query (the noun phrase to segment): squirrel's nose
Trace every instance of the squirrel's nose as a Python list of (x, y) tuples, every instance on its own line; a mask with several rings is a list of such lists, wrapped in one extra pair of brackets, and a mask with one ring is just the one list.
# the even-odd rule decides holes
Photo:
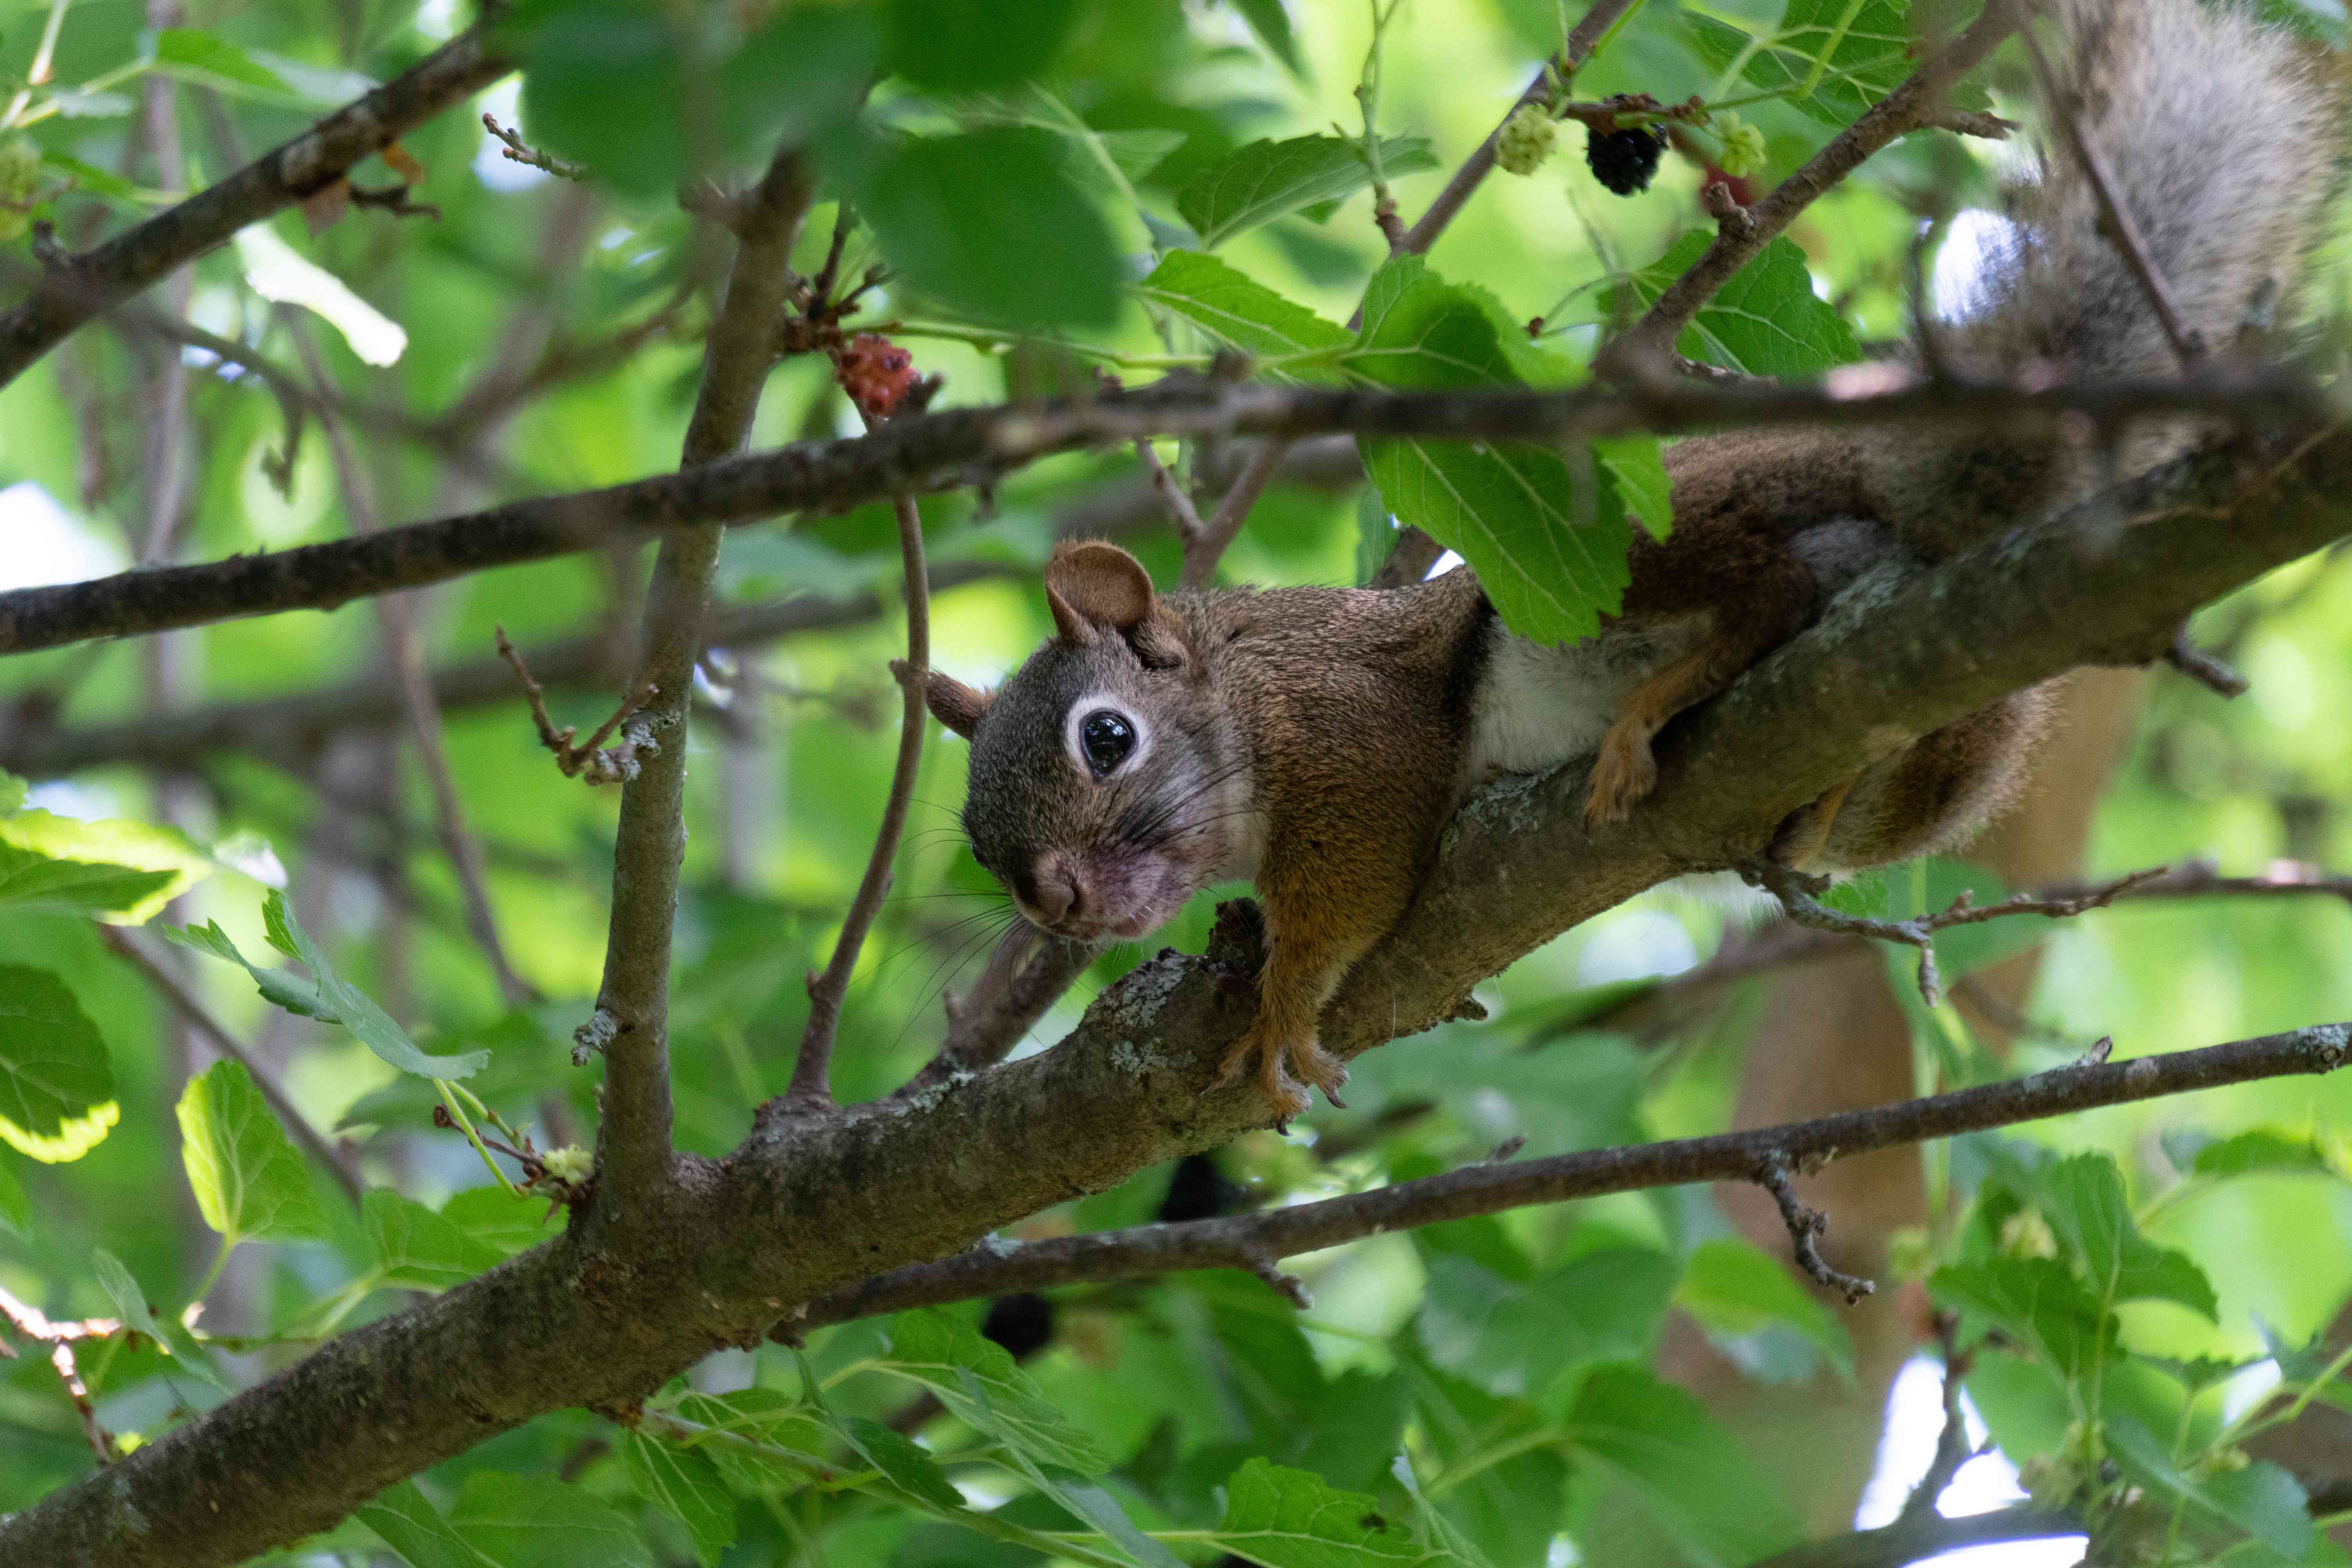
[(1081, 913), (1086, 901), (1083, 883), (1067, 864), (1057, 858), (1041, 864), (1035, 875), (1034, 902), (1049, 923), (1058, 924)]

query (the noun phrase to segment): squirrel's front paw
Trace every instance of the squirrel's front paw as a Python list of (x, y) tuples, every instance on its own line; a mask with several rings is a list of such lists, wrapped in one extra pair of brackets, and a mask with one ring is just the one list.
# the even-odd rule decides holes
[(1277, 1106), (1282, 1122), (1305, 1113), (1311, 1106), (1311, 1088), (1320, 1088), (1334, 1107), (1345, 1109), (1337, 1093), (1349, 1077), (1342, 1061), (1322, 1049), (1311, 1035), (1303, 1040), (1276, 1042), (1264, 1037), (1255, 1026), (1226, 1054), (1213, 1084), (1219, 1088), (1239, 1082), (1254, 1055), (1257, 1058), (1259, 1081), (1266, 1096)]
[(1649, 744), (1628, 732), (1612, 728), (1604, 740), (1591, 773), (1590, 792), (1583, 814), (1588, 825), (1625, 821), (1630, 816), (1633, 805), (1652, 791), (1658, 773)]

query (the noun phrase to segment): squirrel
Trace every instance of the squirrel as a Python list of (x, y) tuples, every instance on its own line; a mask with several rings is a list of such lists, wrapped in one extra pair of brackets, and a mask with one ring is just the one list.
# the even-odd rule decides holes
[[(1335, 1098), (1347, 1071), (1318, 1041), (1318, 1016), (1353, 964), (1398, 921), (1433, 857), (1441, 827), (1467, 790), (1496, 773), (1537, 773), (1593, 756), (1585, 816), (1593, 826), (1623, 820), (1655, 782), (1652, 740), (1675, 714), (1711, 697), (1807, 625), (1861, 571), (1902, 555), (1930, 562), (2178, 454), (2200, 433), (2179, 418), (2140, 422), (2105, 467), (2053, 433), (1795, 430), (1692, 437), (1666, 448), (1675, 525), (1664, 541), (1636, 537), (1622, 605), (1593, 638), (1549, 647), (1508, 633), (1466, 566), (1401, 589), (1238, 588), (1160, 595), (1135, 558), (1106, 542), (1064, 542), (1044, 573), (1055, 635), (993, 693), (929, 672), (925, 695), (937, 720), (971, 742), (964, 826), (976, 857), (1034, 925), (1077, 940), (1141, 939), (1213, 881), (1254, 879), (1268, 939), (1254, 1024), (1223, 1062), (1220, 1083), (1249, 1067), (1286, 1119), (1306, 1110), (1310, 1085)], [(2287, 286), (2318, 224), (2339, 139), (2336, 95), (2292, 38), (2238, 12), (2186, 0), (2061, 0), (2070, 73), (2062, 87), (2189, 328), (2220, 345)], [(2062, 146), (2011, 200), (2018, 240), (1992, 261), (1978, 310), (1937, 345), (1946, 363), (1978, 375), (2168, 376), (2177, 362), (2145, 292), (2102, 229), (2099, 196), (2079, 161)], [(1769, 853), (1800, 870), (1842, 874), (1957, 846), (2016, 794), (2048, 705), (2037, 688), (1896, 746), (1785, 822)]]

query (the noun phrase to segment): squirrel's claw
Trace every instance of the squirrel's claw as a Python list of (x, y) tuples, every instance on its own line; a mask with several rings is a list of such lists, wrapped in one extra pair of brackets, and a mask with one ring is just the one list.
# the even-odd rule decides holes
[(1627, 820), (1634, 804), (1651, 792), (1656, 782), (1657, 768), (1648, 744), (1619, 727), (1612, 727), (1604, 741), (1591, 774), (1591, 787), (1583, 815), (1588, 826)]
[(1346, 1108), (1337, 1092), (1346, 1083), (1348, 1073), (1339, 1059), (1322, 1050), (1312, 1037), (1301, 1042), (1276, 1043), (1265, 1039), (1254, 1028), (1231, 1048), (1223, 1060), (1211, 1087), (1228, 1087), (1241, 1080), (1253, 1056), (1256, 1057), (1260, 1087), (1278, 1110), (1283, 1124), (1311, 1108), (1311, 1089), (1321, 1089), (1334, 1108)]

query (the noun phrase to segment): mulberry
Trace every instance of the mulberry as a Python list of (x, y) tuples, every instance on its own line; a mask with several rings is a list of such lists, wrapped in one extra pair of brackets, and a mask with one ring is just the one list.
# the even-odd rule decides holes
[(918, 380), (908, 351), (874, 333), (860, 333), (837, 354), (835, 378), (862, 413), (877, 419), (894, 414)]
[(1667, 140), (1663, 132), (1648, 127), (1637, 127), (1611, 132), (1589, 130), (1585, 160), (1596, 179), (1607, 189), (1622, 196), (1645, 191), (1657, 167)]
[(1727, 113), (1718, 117), (1717, 128), (1722, 137), (1724, 148), (1719, 165), (1724, 173), (1738, 179), (1763, 174), (1768, 163), (1764, 136), (1760, 128), (1742, 121), (1738, 117)]
[(1533, 175), (1552, 153), (1556, 136), (1556, 123), (1541, 105), (1523, 104), (1508, 117), (1496, 137), (1496, 163), (1508, 174), (1523, 176)]

